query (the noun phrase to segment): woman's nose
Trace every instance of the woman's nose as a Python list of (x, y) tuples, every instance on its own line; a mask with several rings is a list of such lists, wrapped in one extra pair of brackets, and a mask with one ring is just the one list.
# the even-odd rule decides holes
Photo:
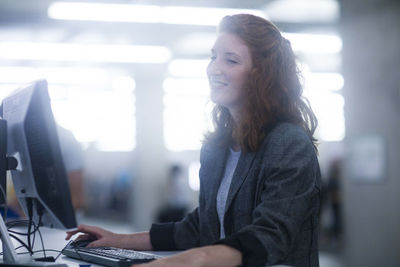
[(207, 73), (210, 75), (220, 75), (222, 74), (222, 70), (219, 65), (218, 62), (214, 61), (213, 61), (211, 62), (210, 62), (207, 69)]

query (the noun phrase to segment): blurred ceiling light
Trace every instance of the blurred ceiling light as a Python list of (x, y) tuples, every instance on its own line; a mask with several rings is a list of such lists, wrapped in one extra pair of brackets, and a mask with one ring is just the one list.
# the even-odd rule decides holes
[(342, 46), (342, 41), (340, 37), (336, 35), (330, 34), (315, 34), (293, 33), (283, 33), (283, 36), (288, 39), (291, 43), (292, 47), (295, 52), (300, 52), (313, 54), (332, 53), (337, 53), (341, 52)]
[(307, 90), (316, 91), (324, 90), (331, 91), (338, 91), (342, 89), (344, 84), (344, 80), (343, 76), (339, 73), (320, 73), (312, 72), (310, 73), (303, 73), (305, 80), (305, 87)]
[[(336, 72), (340, 70), (342, 65), (342, 55), (339, 53), (332, 53), (328, 54), (323, 54), (325, 55), (317, 54), (303, 54), (298, 57), (303, 62), (307, 62), (308, 67), (310, 71), (317, 72)], [(323, 60), (320, 59), (323, 58)]]
[(272, 21), (281, 22), (301, 23), (302, 22), (306, 23), (307, 22), (326, 22), (326, 23), (338, 21), (340, 12), (339, 3), (337, 0), (276, 0), (278, 1), (273, 1), (267, 4), (263, 10)]
[(93, 44), (59, 43), (16, 42), (0, 42), (0, 59), (27, 60), (71, 61), (103, 62), (126, 63), (163, 63), (169, 60), (171, 56), (170, 50), (168, 48), (160, 46), (141, 46), (119, 45)]
[(180, 59), (178, 60), (173, 60), (169, 63), (168, 68), (169, 73), (174, 76), (187, 77), (199, 77), (206, 78), (206, 69), (209, 62), (209, 60), (198, 60)]
[(216, 26), (221, 18), (226, 15), (240, 13), (248, 13), (264, 17), (266, 16), (261, 10), (245, 9), (213, 8), (197, 7), (162, 6), (152, 5), (110, 4), (112, 3), (93, 3), (71, 2), (53, 2), (48, 9), (48, 16), (53, 19), (72, 20), (100, 21), (119, 22), (157, 23)]
[(318, 137), (322, 140), (327, 141), (342, 141), (345, 136), (345, 129), (344, 106), (344, 99), (342, 95), (333, 92), (327, 93), (315, 94), (309, 98), (318, 119), (319, 126), (317, 132)]
[(111, 75), (110, 70), (100, 68), (62, 67), (50, 67), (46, 68), (40, 67), (23, 67), (11, 66), (9, 67), (0, 67), (0, 83), (12, 83), (16, 84), (23, 83), (27, 83), (39, 79), (46, 79), (51, 84), (85, 85), (86, 86), (92, 84), (99, 85), (109, 83)]

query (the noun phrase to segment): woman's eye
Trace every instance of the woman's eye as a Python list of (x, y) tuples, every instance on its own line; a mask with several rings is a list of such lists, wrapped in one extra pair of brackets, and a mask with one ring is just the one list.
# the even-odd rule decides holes
[(239, 63), (235, 60), (231, 59), (227, 59), (228, 62), (232, 64), (234, 64)]
[(212, 56), (211, 55), (210, 60), (212, 60), (212, 61), (216, 59), (216, 56)]

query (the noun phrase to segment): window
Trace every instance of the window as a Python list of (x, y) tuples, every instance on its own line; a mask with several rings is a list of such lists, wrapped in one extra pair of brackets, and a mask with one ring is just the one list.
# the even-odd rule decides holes
[[(135, 83), (134, 79), (124, 73), (117, 70), (112, 71), (99, 68), (37, 68), (3, 67), (0, 70), (0, 77), (4, 77), (0, 82), (1, 87), (14, 89), (20, 86), (21, 82), (26, 83), (36, 79), (46, 78), (49, 84), (49, 91), (54, 115), (57, 122), (64, 127), (72, 131), (85, 148), (90, 145), (99, 150), (106, 151), (129, 151), (135, 148), (135, 98), (134, 93)], [(3, 91), (9, 94), (12, 90), (7, 89)], [(12, 77), (18, 77), (18, 80), (13, 80)], [(0, 97), (6, 97), (3, 93)]]

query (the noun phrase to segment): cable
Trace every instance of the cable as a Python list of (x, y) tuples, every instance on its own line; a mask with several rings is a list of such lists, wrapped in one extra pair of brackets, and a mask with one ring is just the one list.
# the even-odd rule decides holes
[[(43, 209), (41, 204), (35, 198), (36, 210), (39, 218), (36, 230), (38, 230), (41, 241), (42, 248), (43, 250), (44, 256), (46, 259), (46, 255), (44, 243), (39, 227), (40, 227), (42, 223)], [(34, 238), (33, 243), (34, 245), (36, 235), (36, 231), (34, 233)]]
[(61, 254), (73, 241), (74, 240), (70, 240), (64, 247), (57, 256), (56, 259), (57, 261), (57, 259)]
[[(41, 215), (39, 218), (39, 223), (37, 226), (32, 220), (31, 224), (29, 221), (25, 220), (17, 220), (7, 223), (8, 227), (8, 232), (11, 233), (29, 237), (28, 238), (28, 245), (26, 245), (23, 241), (19, 239), (19, 242), (24, 245), (32, 256), (32, 251), (34, 246), (36, 234), (36, 232), (39, 232), (39, 234), (41, 241), (42, 246), (42, 250), (44, 253), (45, 258), (46, 256), (43, 238), (39, 228), (39, 226), (41, 222)], [(30, 226), (34, 225), (34, 229), (32, 231), (28, 229), (27, 233), (15, 231), (11, 230), (11, 228), (15, 226), (21, 224)], [(29, 246), (29, 241), (30, 237), (32, 234), (34, 235), (32, 244), (30, 245)], [(12, 235), (13, 237), (17, 239), (16, 235)]]
[(41, 232), (40, 231), (38, 227), (39, 238), (40, 236), (42, 247), (43, 252), (45, 259), (46, 257), (46, 252), (45, 248), (44, 243)]
[[(42, 222), (42, 216), (43, 214), (41, 209), (38, 209), (39, 220), (37, 226), (33, 220), (32, 211), (33, 207), (32, 198), (27, 198), (27, 203), (29, 218), (28, 220), (16, 220), (8, 222), (6, 224), (8, 231), (12, 237), (18, 240), (28, 251), (33, 256), (33, 248), (35, 243), (36, 237), (36, 233), (38, 231), (41, 242), (42, 250), (38, 250), (43, 252), (45, 258), (47, 257), (43, 237), (40, 230), (40, 226)], [(14, 227), (19, 225), (28, 226), (28, 231), (25, 233), (23, 233), (16, 231), (10, 229)], [(27, 236), (28, 246), (21, 240), (13, 234), (23, 235), (21, 236)], [(31, 243), (31, 236), (33, 233), (33, 239)], [(33, 224), (33, 230), (31, 229)], [(59, 255), (56, 257), (59, 257), (60, 253)]]
[(33, 218), (33, 207), (32, 198), (26, 198), (27, 207), (28, 213), (29, 224), (28, 225), (28, 236), (27, 234), (28, 245), (30, 249), (28, 250), (32, 251), (31, 236), (30, 238), (31, 229)]
[(27, 219), (13, 219), (15, 220), (11, 220), (6, 222), (5, 223), (7, 227), (12, 227), (20, 225), (23, 226), (27, 225), (28, 221)]
[(33, 252), (32, 251), (30, 247), (28, 246), (30, 245), (28, 245), (19, 238), (13, 234), (9, 234), (10, 236), (11, 237), (15, 239), (16, 240), (29, 251), (30, 254), (31, 252), (31, 256)]
[(4, 221), (8, 220), (7, 219), (7, 214), (8, 210), (7, 199), (6, 195), (5, 190), (1, 185), (0, 187), (1, 193), (5, 202), (4, 207)]
[(46, 252), (43, 239), (39, 227), (41, 226), (42, 222), (43, 210), (41, 204), (40, 206), (38, 202), (36, 202), (37, 207), (37, 211), (39, 218), (38, 223), (33, 233), (34, 233), (33, 242), (32, 246), (34, 246), (34, 244), (36, 236), (36, 230), (39, 234), (39, 236), (41, 240), (42, 249), (43, 249), (44, 256), (46, 259)]
[[(19, 220), (13, 221), (8, 223), (8, 232), (25, 236), (29, 237), (28, 238), (28, 246), (24, 243), (25, 247), (29, 247), (31, 248), (27, 250), (31, 252), (33, 251), (34, 244), (36, 239), (36, 232), (38, 232), (41, 241), (42, 249), (41, 251), (43, 252), (45, 258), (47, 257), (43, 237), (40, 230), (40, 226), (42, 221), (42, 213), (40, 213), (39, 216), (39, 221), (37, 225), (32, 221), (33, 222), (30, 222), (26, 220)], [(25, 225), (28, 224), (28, 227), (33, 225), (34, 227), (33, 231), (29, 230), (28, 231), (27, 233), (23, 233), (11, 230), (13, 226), (21, 224), (22, 222), (24, 226)], [(29, 243), (30, 237), (33, 233), (33, 240), (31, 245), (29, 245)]]
[[(28, 234), (28, 233), (22, 232), (18, 232), (10, 229), (17, 226), (27, 226), (29, 223), (29, 221), (24, 219), (20, 219), (16, 220), (10, 221), (6, 223), (7, 229), (11, 232), (15, 233), (16, 234), (27, 236)], [(32, 223), (34, 226), (34, 230), (29, 233), (31, 234), (32, 234), (40, 227), (33, 222)]]

